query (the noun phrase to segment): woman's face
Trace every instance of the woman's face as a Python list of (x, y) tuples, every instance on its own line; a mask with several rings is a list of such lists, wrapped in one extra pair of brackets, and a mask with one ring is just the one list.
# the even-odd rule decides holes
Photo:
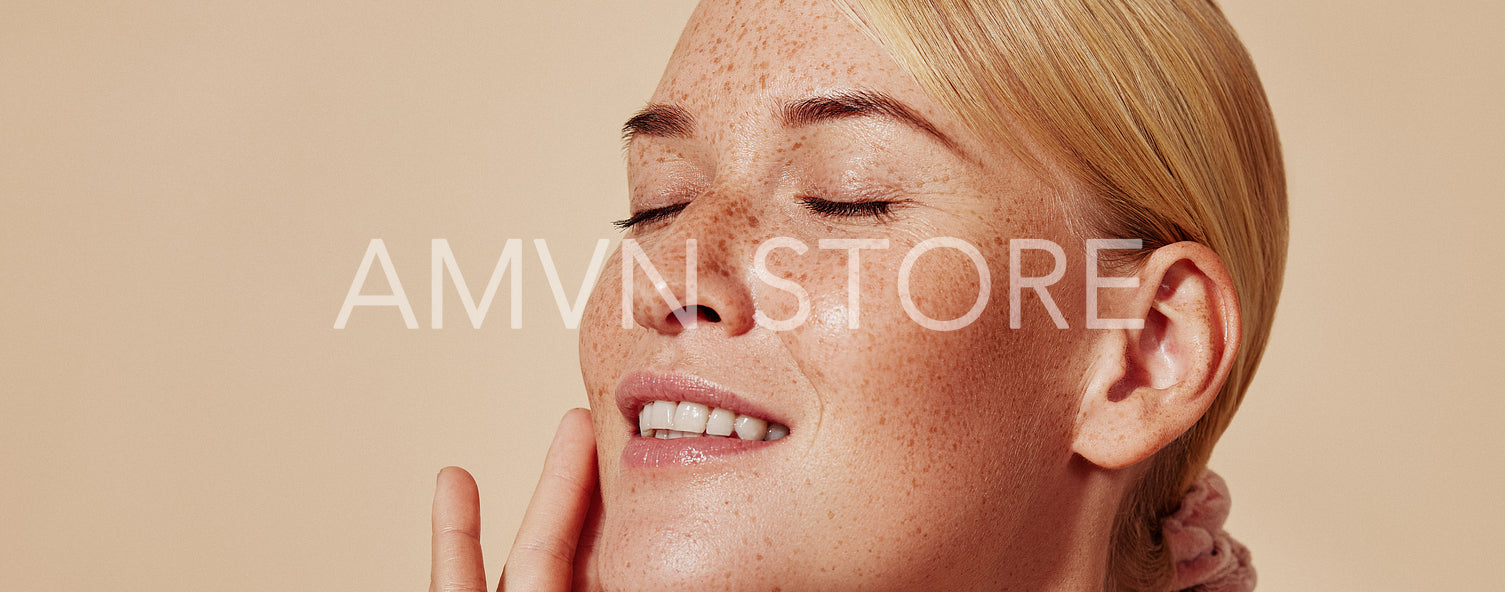
[[(645, 114), (633, 120), (628, 169), (631, 209), (641, 222), (628, 230), (672, 297), (698, 306), (698, 321), (678, 317), (637, 262), (623, 329), (622, 259), (637, 260), (619, 249), (591, 298), (581, 339), (582, 364), (597, 433), (604, 511), (597, 561), (606, 585), (626, 590), (963, 588), (1051, 570), (1050, 563), (1071, 553), (1051, 546), (1053, 531), (1068, 527), (1073, 479), (1069, 446), (1088, 356), (1083, 332), (1083, 244), (1065, 223), (1071, 205), (1002, 146), (971, 135), (826, 0), (705, 2), (695, 13)], [(900, 297), (900, 269), (913, 246), (933, 237), (955, 237), (977, 248), (991, 272), (988, 302), (974, 322), (958, 330), (939, 331), (916, 320)], [(913, 310), (933, 320), (967, 316), (979, 299), (980, 276), (970, 256), (943, 246), (913, 260), (906, 279)], [(638, 413), (653, 400), (697, 403), (788, 426), (788, 437), (759, 443), (732, 437), (643, 438)], [(1051, 240), (1065, 250), (1067, 275), (1048, 290), (1071, 328), (1057, 329), (1039, 296), (1026, 288), (1020, 298), (1021, 329), (1010, 329), (1009, 240)], [(1053, 263), (1045, 251), (1026, 251), (1020, 276), (1047, 276)], [(690, 302), (685, 277), (687, 239), (696, 241), (696, 294)], [(853, 265), (847, 239), (872, 239)], [(775, 245), (760, 268), (756, 255), (764, 243)], [(782, 279), (807, 293), (803, 318), (798, 295)]]

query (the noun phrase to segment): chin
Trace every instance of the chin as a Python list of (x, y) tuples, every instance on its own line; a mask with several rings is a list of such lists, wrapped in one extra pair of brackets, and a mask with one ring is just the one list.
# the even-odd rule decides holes
[(650, 493), (630, 500), (616, 495), (607, 498), (598, 565), (607, 590), (633, 591), (767, 590), (780, 589), (780, 581), (797, 572), (780, 554), (789, 551), (777, 539), (779, 529), (762, 515), (768, 510), (749, 503), (744, 495), (740, 501), (733, 499), (744, 490), (731, 488), (700, 492), (660, 492), (649, 485)]

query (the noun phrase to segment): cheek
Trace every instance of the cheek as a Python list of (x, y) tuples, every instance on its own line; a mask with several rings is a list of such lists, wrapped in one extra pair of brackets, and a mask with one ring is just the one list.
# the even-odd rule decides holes
[[(772, 273), (794, 281), (808, 292), (809, 316), (797, 329), (779, 334), (818, 391), (829, 395), (824, 404), (836, 404), (839, 393), (875, 421), (890, 421), (892, 413), (907, 418), (921, 413), (922, 419), (955, 412), (966, 415), (943, 422), (970, 428), (971, 417), (995, 423), (1038, 413), (1040, 400), (1066, 397), (1081, 369), (1069, 366), (1086, 343), (1077, 329), (1058, 330), (1043, 311), (1025, 305), (1025, 321), (1021, 329), (1010, 329), (1007, 252), (981, 251), (983, 271), (968, 255), (950, 248), (934, 249), (914, 259), (905, 278), (900, 276), (908, 246), (901, 246), (885, 251), (863, 251), (857, 278), (856, 298), (848, 287), (852, 281), (845, 252), (811, 252)], [(787, 292), (765, 287), (756, 297), (764, 313), (782, 320), (795, 317), (798, 299)], [(1050, 290), (1063, 311), (1069, 315), (1077, 310), (1066, 302), (1079, 297), (1079, 280), (1069, 275)], [(982, 273), (991, 277), (989, 290), (982, 291)], [(949, 321), (956, 327), (950, 331), (934, 328)], [(907, 285), (908, 301), (901, 295), (901, 285)]]
[[(628, 331), (621, 328), (622, 311), (621, 306), (621, 281), (620, 277), (621, 253), (617, 252), (609, 257), (588, 299), (581, 321), (578, 345), (582, 374), (588, 388), (594, 391), (599, 382), (607, 377), (614, 367), (619, 367), (621, 360), (625, 355)], [(592, 405), (597, 402), (592, 391)]]
[[(1069, 460), (1072, 369), (1051, 361), (1074, 357), (1067, 351), (1076, 346), (1070, 334), (1054, 330), (1008, 330), (1007, 289), (996, 281), (980, 316), (969, 326), (952, 331), (931, 330), (913, 319), (900, 300), (897, 280), (906, 249), (863, 253), (858, 328), (850, 327), (845, 252), (823, 272), (806, 271), (804, 286), (812, 293), (810, 322), (782, 336), (822, 399), (809, 462), (824, 483), (809, 489), (827, 493), (818, 503), (826, 512), (809, 512), (841, 541), (886, 541), (885, 547), (937, 553), (931, 560), (944, 562), (947, 554), (965, 553), (959, 545), (999, 534), (999, 525), (1022, 522), (1024, 494), (1041, 481), (1041, 474)], [(966, 316), (978, 300), (978, 273), (969, 256), (941, 248), (921, 257), (910, 270), (911, 292), (917, 311), (937, 320)], [(996, 265), (992, 275), (1007, 277), (1006, 270)], [(980, 514), (997, 518), (989, 521), (975, 520)]]

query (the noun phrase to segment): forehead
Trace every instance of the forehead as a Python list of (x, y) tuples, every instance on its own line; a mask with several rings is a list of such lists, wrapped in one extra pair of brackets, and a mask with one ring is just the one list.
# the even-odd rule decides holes
[[(1021, 125), (1014, 125), (1010, 132), (1017, 145), (996, 138), (979, 136), (935, 100), (889, 54), (877, 41), (871, 38), (838, 6), (839, 0), (701, 0), (682, 35), (650, 103), (683, 108), (711, 138), (730, 141), (770, 118), (777, 118), (781, 108), (801, 100), (846, 91), (876, 91), (898, 101), (954, 143), (985, 175), (1032, 178), (1068, 195), (1085, 195), (1085, 189), (1050, 157)], [(1033, 168), (1020, 159), (1014, 149), (1022, 147), (1041, 168)]]
[(880, 46), (859, 30), (831, 0), (705, 0), (697, 7), (676, 48), (653, 100), (685, 106), (700, 115), (772, 106), (839, 89), (867, 89), (883, 91), (929, 117), (943, 117), (937, 106)]

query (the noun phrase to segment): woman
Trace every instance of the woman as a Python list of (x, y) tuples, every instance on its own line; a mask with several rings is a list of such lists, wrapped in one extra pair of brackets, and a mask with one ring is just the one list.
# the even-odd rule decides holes
[[(1217, 8), (1206, 0), (965, 2), (709, 0), (693, 16), (649, 105), (628, 123), (631, 206), (627, 239), (592, 296), (581, 337), (582, 370), (592, 410), (571, 412), (563, 421), (502, 578), (507, 590), (1157, 590), (1253, 586), (1246, 553), (1218, 530), (1227, 495), (1203, 470), (1213, 445), (1238, 406), (1268, 336), (1285, 257), (1285, 197), (1278, 142), (1253, 66)], [(468, 474), (451, 468), (440, 474), (435, 510), (433, 590), (482, 590), (477, 495)]]

